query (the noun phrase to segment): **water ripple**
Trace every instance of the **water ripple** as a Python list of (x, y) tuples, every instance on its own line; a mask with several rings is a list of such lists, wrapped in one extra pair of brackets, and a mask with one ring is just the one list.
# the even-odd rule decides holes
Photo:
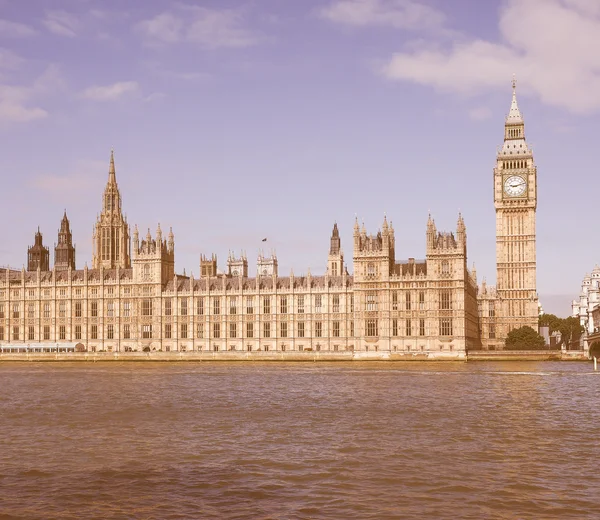
[(586, 363), (355, 363), (326, 364), (159, 364), (1, 364), (2, 397), (0, 401), (0, 518), (231, 519), (464, 519), (595, 518), (600, 475), (596, 469), (600, 454), (600, 410), (596, 398), (599, 381)]

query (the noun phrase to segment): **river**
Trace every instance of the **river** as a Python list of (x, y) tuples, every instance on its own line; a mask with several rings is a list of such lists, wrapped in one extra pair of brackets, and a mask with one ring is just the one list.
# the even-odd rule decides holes
[(436, 363), (353, 362), (349, 363), (7, 363), (0, 365), (0, 518), (115, 519), (461, 519), (598, 518), (600, 507), (600, 373), (594, 373), (591, 363), (544, 362)]

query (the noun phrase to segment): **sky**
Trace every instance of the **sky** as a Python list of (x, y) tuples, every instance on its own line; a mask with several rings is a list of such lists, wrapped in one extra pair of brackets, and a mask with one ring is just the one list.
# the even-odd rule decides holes
[(158, 223), (175, 233), (176, 271), (198, 274), (199, 255), (217, 253), (219, 268), (225, 271), (228, 252), (246, 252), (253, 276), (259, 250), (277, 253), (280, 275), (325, 272), (332, 224), (337, 221), (348, 266), (352, 272), (352, 235), (355, 216), (372, 233), (379, 231), (385, 213), (396, 229), (396, 259), (425, 258), (425, 230), (429, 211), (439, 230), (455, 231), (459, 210), (467, 226), (469, 266), (475, 263), (479, 281), (495, 284), (495, 212), (493, 204), (493, 169), (512, 95), (511, 79), (516, 74), (519, 105), (538, 169), (537, 254), (538, 293), (546, 312), (570, 315), (570, 301), (579, 295), (582, 277), (600, 262), (600, 242), (595, 236), (600, 178), (595, 155), (600, 129), (600, 3), (596, 0), (191, 0), (178, 2), (163, 0), (0, 0), (0, 220), (3, 224), (0, 264), (21, 268), (38, 225), (52, 248), (65, 208), (70, 219), (77, 250), (77, 268), (91, 265), (93, 225), (101, 208), (102, 191), (107, 180), (110, 151), (114, 148), (117, 177), (128, 222), (154, 234)]

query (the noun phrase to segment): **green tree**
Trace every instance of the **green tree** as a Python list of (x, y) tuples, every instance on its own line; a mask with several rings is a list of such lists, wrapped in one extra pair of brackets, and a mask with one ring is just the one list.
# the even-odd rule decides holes
[(543, 349), (545, 346), (545, 339), (532, 328), (528, 326), (523, 326), (523, 327), (510, 331), (505, 342), (505, 350), (534, 350)]
[(584, 331), (584, 327), (580, 323), (579, 318), (571, 316), (565, 319), (561, 320), (561, 322), (559, 330), (561, 334), (561, 342), (568, 346), (571, 343), (576, 341), (580, 338)]
[(549, 326), (549, 333), (551, 334), (556, 331), (560, 330), (560, 327), (563, 320), (555, 315), (553, 314), (544, 314), (539, 317), (539, 327), (545, 326)]

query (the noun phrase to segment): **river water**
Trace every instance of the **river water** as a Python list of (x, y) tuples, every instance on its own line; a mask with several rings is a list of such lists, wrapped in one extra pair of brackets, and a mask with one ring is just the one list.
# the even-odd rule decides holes
[(599, 518), (600, 512), (600, 373), (594, 373), (591, 363), (527, 362), (489, 363), (144, 363), (7, 363), (0, 366), (0, 518), (207, 519), (458, 519)]

